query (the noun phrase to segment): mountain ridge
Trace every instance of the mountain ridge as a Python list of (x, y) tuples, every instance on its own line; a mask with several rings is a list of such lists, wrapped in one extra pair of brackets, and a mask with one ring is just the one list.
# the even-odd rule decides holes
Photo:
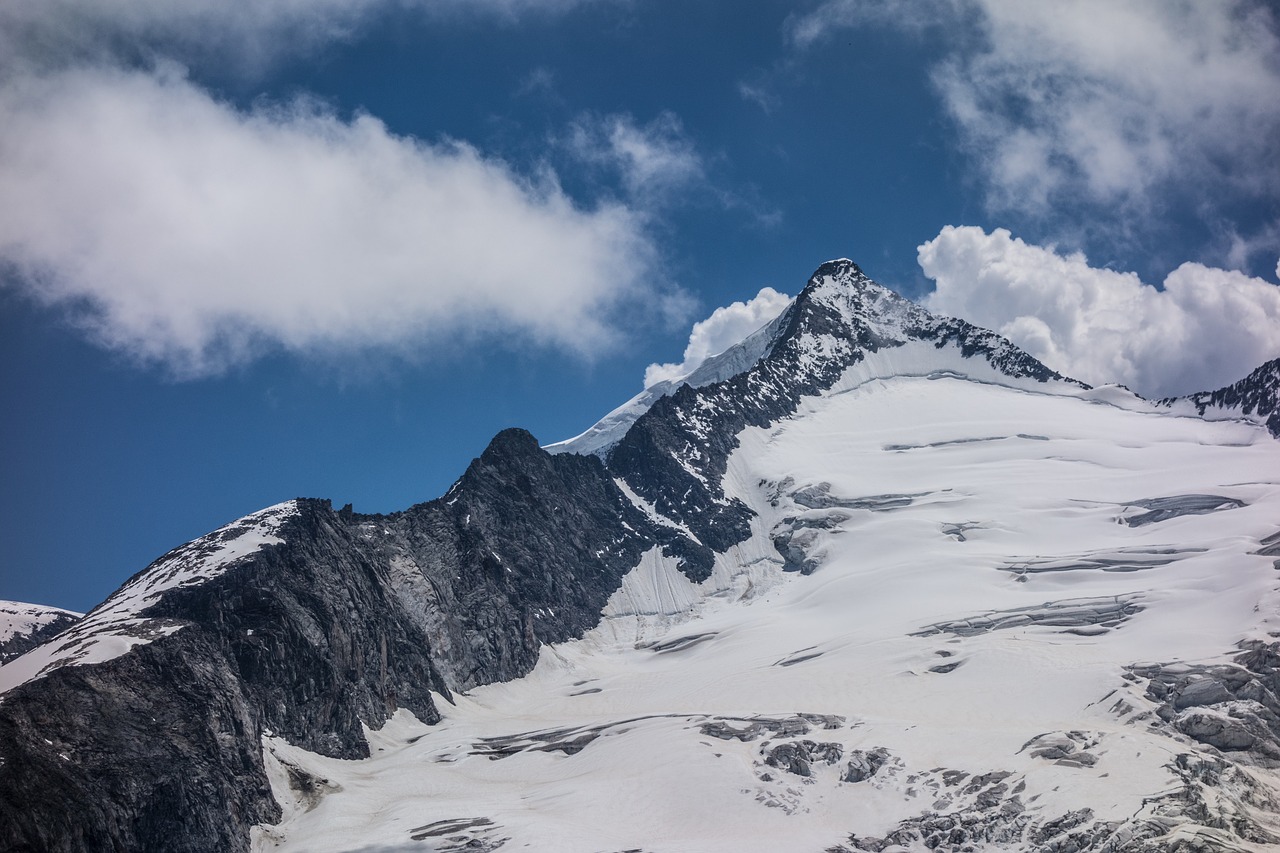
[(1189, 405), (1201, 418), (1213, 412), (1220, 416), (1252, 416), (1263, 421), (1273, 437), (1280, 438), (1280, 358), (1275, 358), (1259, 366), (1243, 378), (1220, 389), (1158, 400), (1158, 405), (1176, 409), (1183, 408)]
[[(742, 372), (658, 397), (602, 455), (548, 452), (524, 429), (503, 430), (444, 495), (394, 514), (365, 515), (315, 499), (296, 499), (245, 517), (163, 556), (74, 625), (0, 671), (0, 848), (75, 852), (101, 849), (248, 850), (252, 829), (278, 823), (287, 798), (323, 788), (324, 774), (308, 762), (369, 758), (371, 730), (397, 727), (406, 710), (428, 725), (470, 704), (465, 692), (532, 673), (552, 647), (599, 630), (601, 613), (639, 620), (633, 647), (659, 654), (682, 653), (684, 640), (647, 640), (648, 618), (665, 631), (700, 601), (727, 595), (754, 601), (784, 572), (813, 573), (842, 529), (863, 516), (961, 499), (944, 491), (848, 495), (824, 480), (748, 479), (733, 460), (771, 436), (801, 427), (816, 401), (873, 399), (877, 386), (908, 380), (939, 388), (989, 385), (1065, 407), (1114, 399), (1117, 411), (1154, 409), (1131, 395), (1086, 386), (1054, 372), (995, 333), (929, 312), (873, 282), (850, 260), (822, 264), (790, 307), (762, 331), (767, 344)], [(888, 439), (877, 451), (893, 457), (960, 445), (1034, 448), (1049, 437), (1024, 431), (913, 444)], [(1142, 611), (1137, 598), (1072, 606), (1069, 627), (1109, 631)], [(1162, 506), (1161, 521), (1246, 506), (1244, 500), (1190, 497), (1133, 500), (1136, 507)], [(962, 542), (982, 525), (958, 518), (942, 525), (944, 539)], [(1224, 709), (1250, 695), (1246, 680), (1228, 680), (1234, 688), (1212, 698)], [(1155, 669), (1142, 678), (1171, 679), (1173, 702), (1186, 688), (1176, 670)], [(662, 606), (615, 604), (626, 583), (633, 599), (658, 596)], [(1128, 558), (1125, 571), (1145, 571), (1160, 558)], [(1272, 658), (1256, 655), (1261, 680), (1274, 678)], [(729, 562), (749, 559), (764, 567), (730, 566), (739, 578), (719, 578)], [(801, 649), (778, 667), (809, 661)]]

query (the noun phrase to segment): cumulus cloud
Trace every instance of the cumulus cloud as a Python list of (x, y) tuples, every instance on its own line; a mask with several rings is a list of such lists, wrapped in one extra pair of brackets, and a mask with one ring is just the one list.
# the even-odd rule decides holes
[(1002, 228), (988, 234), (979, 228), (946, 226), (937, 237), (919, 247), (919, 262), (925, 274), (936, 281), (937, 290), (924, 301), (931, 310), (963, 318), (1001, 333), (1056, 370), (1092, 384), (1120, 382), (1147, 396), (1162, 397), (1218, 388), (1235, 381), (1265, 361), (1280, 355), (1280, 286), (1236, 272), (1186, 262), (1168, 275), (1159, 290), (1132, 274), (1091, 267), (1083, 253), (1067, 254), (1021, 241)]
[(240, 112), (216, 100), (172, 70), (151, 74), (97, 68), (15, 80), (0, 90), (0, 270), (3, 281), (45, 304), (65, 308), (102, 345), (185, 376), (213, 374), (271, 347), (301, 353), (327, 349), (404, 348), (463, 332), (502, 332), (585, 354), (607, 346), (617, 327), (611, 320), (626, 302), (662, 304), (662, 294), (653, 292), (655, 251), (637, 214), (616, 203), (583, 209), (566, 196), (550, 172), (530, 179), (458, 141), (428, 143), (395, 135), (367, 114), (346, 121), (305, 100)]
[(791, 297), (767, 286), (762, 288), (754, 298), (717, 308), (709, 317), (694, 324), (681, 363), (650, 364), (645, 371), (644, 387), (648, 388), (661, 381), (679, 379), (691, 373), (708, 358), (718, 354), (739, 342), (777, 317), (791, 303)]
[(912, 31), (944, 25), (953, 51), (938, 61), (933, 80), (967, 148), (984, 173), (992, 207), (1046, 216), (1063, 203), (1082, 203), (1134, 213), (1160, 212), (1153, 199), (1168, 193), (1190, 194), (1211, 207), (1220, 205), (1224, 195), (1264, 199), (1280, 190), (1280, 44), (1275, 11), (1263, 0), (1225, 0), (1209, 3), (1156, 0), (1070, 0), (1033, 4), (1020, 0), (831, 0), (787, 25), (792, 44), (806, 48), (839, 27), (881, 25)]

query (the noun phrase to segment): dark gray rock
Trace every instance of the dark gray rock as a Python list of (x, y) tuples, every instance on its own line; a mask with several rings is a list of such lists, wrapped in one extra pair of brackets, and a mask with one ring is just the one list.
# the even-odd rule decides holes
[(890, 760), (890, 752), (881, 746), (870, 750), (855, 750), (850, 752), (847, 764), (841, 776), (841, 781), (853, 783), (861, 782), (871, 778)]
[[(522, 429), (501, 432), (444, 497), (392, 515), (363, 515), (316, 500), (298, 501), (298, 513), (279, 532), (280, 541), (245, 556), (216, 577), (166, 591), (139, 617), (149, 642), (105, 663), (60, 668), (6, 693), (0, 703), (0, 849), (57, 853), (97, 851), (246, 851), (249, 826), (278, 818), (265, 775), (260, 740), (267, 731), (312, 751), (349, 759), (367, 754), (361, 725), (378, 726), (400, 707), (431, 723), (438, 717), (431, 695), (521, 676), (533, 667), (541, 645), (574, 638), (595, 624), (606, 601), (646, 550), (660, 546), (695, 581), (708, 577), (716, 554), (749, 537), (751, 511), (721, 488), (727, 460), (743, 427), (770, 425), (794, 412), (803, 398), (827, 389), (865, 354), (915, 341), (951, 346), (1012, 376), (1048, 381), (1062, 378), (999, 336), (958, 320), (939, 318), (870, 281), (852, 262), (839, 260), (821, 267), (778, 325), (767, 353), (746, 372), (697, 389), (687, 385), (654, 403), (608, 454), (608, 469), (595, 456), (549, 455)], [(694, 535), (655, 522), (619, 489), (615, 476)], [(793, 720), (748, 720), (746, 726), (781, 734), (826, 723), (799, 716)], [(839, 351), (817, 359), (808, 347), (817, 335), (841, 340)], [(217, 543), (197, 540), (179, 555), (194, 558)]]
[(820, 763), (831, 765), (839, 762), (843, 755), (843, 746), (833, 742), (815, 742), (808, 739), (783, 743), (766, 750), (764, 763), (801, 777), (810, 777), (813, 764)]
[[(739, 501), (726, 499), (721, 485), (729, 455), (737, 447), (737, 435), (747, 427), (766, 427), (794, 413), (802, 400), (832, 387), (847, 368), (862, 361), (870, 353), (920, 340), (941, 348), (954, 344), (966, 358), (981, 358), (1009, 376), (1031, 378), (1041, 382), (1068, 381), (998, 335), (957, 319), (940, 318), (871, 281), (852, 261), (840, 260), (821, 265), (785, 314), (777, 337), (763, 357), (746, 371), (727, 380), (695, 389), (687, 385), (655, 403), (608, 454), (608, 466), (664, 515), (683, 524), (694, 533), (702, 547), (683, 541), (672, 543), (667, 551), (683, 558), (683, 571), (696, 582), (710, 574), (713, 554), (749, 538), (751, 511)], [(807, 348), (815, 336), (829, 336), (848, 345), (815, 359)], [(895, 320), (895, 337), (881, 335), (877, 320), (891, 315)]]

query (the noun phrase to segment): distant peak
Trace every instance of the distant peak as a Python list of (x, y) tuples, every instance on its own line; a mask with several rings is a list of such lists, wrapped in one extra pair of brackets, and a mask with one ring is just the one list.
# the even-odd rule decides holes
[(871, 308), (874, 303), (879, 310), (886, 310), (890, 304), (904, 303), (908, 301), (873, 280), (854, 262), (846, 257), (828, 261), (819, 266), (811, 276), (805, 288), (797, 299), (800, 303), (816, 301), (825, 303), (838, 302), (849, 302), (866, 303), (865, 308)]
[(524, 428), (512, 427), (504, 429), (495, 435), (481, 457), (487, 459), (494, 456), (526, 455), (532, 452), (536, 453), (539, 449), (538, 440)]
[(861, 279), (868, 278), (858, 265), (848, 258), (839, 258), (825, 262), (817, 268), (810, 278), (811, 283), (823, 278), (834, 278), (853, 277)]

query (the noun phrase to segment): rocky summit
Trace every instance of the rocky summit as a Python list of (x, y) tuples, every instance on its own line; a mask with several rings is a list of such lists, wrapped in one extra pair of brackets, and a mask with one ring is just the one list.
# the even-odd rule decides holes
[(922, 310), (840, 260), (822, 265), (783, 315), (682, 379), (649, 389), (576, 438), (543, 448), (525, 430), (502, 431), (443, 496), (387, 516), (300, 498), (258, 511), (162, 556), (84, 617), (13, 604), (0, 611), (0, 849), (16, 851), (332, 851), (699, 851), (1109, 851), (1280, 851), (1280, 456), (1276, 361), (1224, 390), (1151, 403), (1117, 386), (1092, 388), (1056, 373), (994, 333)]

